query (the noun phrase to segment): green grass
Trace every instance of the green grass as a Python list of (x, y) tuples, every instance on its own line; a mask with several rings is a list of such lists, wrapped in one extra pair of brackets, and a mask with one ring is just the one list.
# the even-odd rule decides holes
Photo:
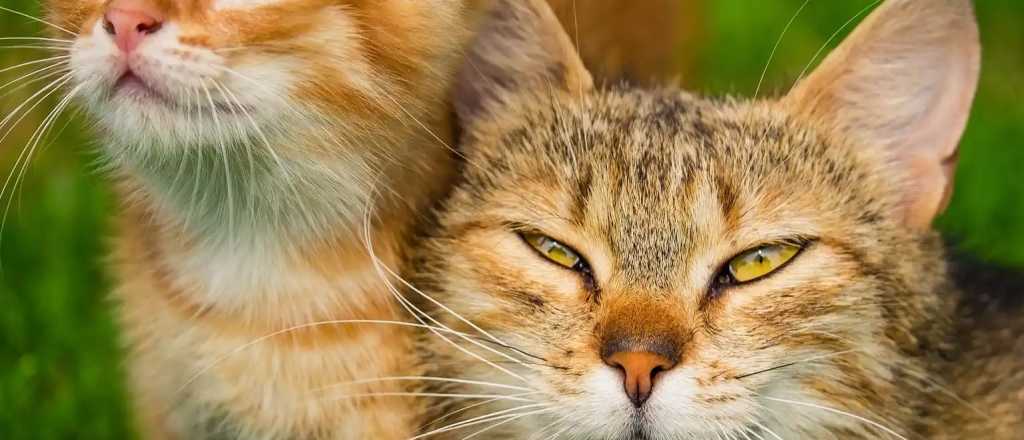
[[(115, 205), (105, 180), (91, 169), (90, 137), (79, 123), (73, 122), (34, 158), (15, 198), (0, 243), (0, 439), (91, 438), (113, 439), (131, 437), (130, 413), (124, 396), (122, 355), (112, 317), (114, 306), (108, 299), (109, 280), (104, 273), (103, 260), (109, 231), (109, 217)], [(1024, 166), (1024, 93), (1018, 83), (1024, 71), (1024, 9), (1013, 0), (985, 0), (978, 3), (985, 52), (982, 82), (974, 112), (964, 140), (955, 196), (949, 211), (937, 222), (945, 232), (960, 239), (969, 250), (988, 260), (1024, 268), (1024, 185), (1015, 173)], [(702, 46), (695, 75), (684, 82), (706, 93), (752, 95), (776, 39), (803, 0), (765, 2), (708, 0)], [(762, 95), (785, 90), (827, 38), (852, 15), (869, 3), (865, 0), (839, 2), (829, 1), (810, 2), (789, 29), (768, 69), (761, 91)], [(25, 140), (45, 114), (36, 111), (0, 148), (0, 178), (11, 170)], [(0, 36), (37, 35), (40, 29), (24, 19), (0, 11)], [(42, 55), (32, 51), (0, 49), (0, 68)], [(3, 6), (36, 13), (35, 0), (0, 0)], [(0, 100), (4, 115), (30, 95), (20, 92)], [(0, 84), (15, 78), (8, 73), (0, 73)]]

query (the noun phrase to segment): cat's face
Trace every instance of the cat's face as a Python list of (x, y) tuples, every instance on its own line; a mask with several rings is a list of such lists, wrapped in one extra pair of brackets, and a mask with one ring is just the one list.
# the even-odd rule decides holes
[[(430, 71), (451, 52), (462, 31), (463, 1), (399, 2), (373, 2), (338, 0), (49, 0), (49, 20), (74, 34), (70, 57), (70, 89), (85, 101), (112, 143), (158, 148), (218, 147), (248, 138), (271, 136), (279, 131), (294, 134), (331, 125), (337, 132), (358, 133), (388, 112), (399, 114), (393, 102), (406, 102), (414, 114), (422, 103), (409, 97), (438, 100), (442, 82)], [(435, 33), (440, 28), (451, 32)]]
[[(935, 275), (936, 266), (907, 270), (905, 260), (938, 261), (886, 216), (894, 202), (881, 197), (886, 180), (849, 150), (763, 107), (703, 102), (679, 93), (597, 92), (576, 105), (556, 103), (521, 117), (522, 123), (471, 144), (464, 180), (446, 208), (442, 235), (432, 252), (443, 260), (434, 273), (446, 306), (530, 356), (511, 355), (535, 366), (523, 374), (539, 400), (555, 405), (546, 421), (571, 415), (578, 434), (588, 438), (619, 438), (641, 434), (651, 438), (683, 438), (762, 429), (757, 426), (820, 421), (834, 415), (771, 400), (777, 398), (830, 406), (870, 393), (885, 393), (895, 346), (884, 341), (895, 315), (915, 316), (931, 306), (906, 297)], [(748, 251), (777, 243), (799, 248), (787, 262), (769, 247), (763, 268), (730, 267), (730, 261)], [(520, 383), (477, 362), (471, 378)], [(651, 388), (631, 397), (629, 388), (649, 378)], [(628, 359), (630, 352), (652, 353), (652, 359)], [(762, 277), (742, 283), (736, 279), (771, 270)], [(538, 234), (555, 241), (534, 247)], [(559, 244), (577, 255), (566, 258)]]
[[(551, 41), (552, 36), (534, 28), (518, 33), (508, 31), (545, 13), (496, 13), (503, 31), (481, 39), (471, 84), (457, 102), (467, 128), (463, 146), (467, 153), (464, 177), (442, 210), (438, 231), (427, 243), (419, 281), (452, 312), (437, 310), (442, 322), (459, 331), (478, 334), (479, 345), (452, 338), (478, 358), (435, 339), (432, 344), (442, 375), (524, 387), (515, 399), (468, 412), (507, 416), (502, 428), (519, 435), (606, 439), (745, 438), (847, 438), (905, 433), (914, 410), (897, 391), (907, 376), (922, 375), (920, 359), (934, 354), (939, 337), (928, 321), (942, 314), (943, 302), (931, 293), (943, 287), (942, 247), (920, 221), (939, 211), (946, 184), (931, 187), (920, 175), (932, 176), (927, 154), (916, 151), (912, 159), (857, 137), (836, 135), (849, 125), (824, 123), (820, 98), (846, 79), (824, 76), (833, 60), (786, 100), (778, 102), (713, 102), (670, 91), (593, 90), (577, 60), (564, 58), (564, 49), (540, 63), (536, 46), (523, 58), (508, 57), (508, 45), (529, 45), (534, 34)], [(959, 134), (965, 114), (952, 112), (947, 125)], [(503, 78), (510, 59), (528, 68)], [(487, 395), (495, 390), (479, 384), (471, 391)], [(489, 56), (497, 46), (507, 49), (501, 56)], [(904, 117), (893, 108), (889, 123)], [(967, 52), (966, 70), (977, 69)], [(532, 71), (537, 82), (521, 82)], [(800, 97), (810, 89), (818, 100)]]

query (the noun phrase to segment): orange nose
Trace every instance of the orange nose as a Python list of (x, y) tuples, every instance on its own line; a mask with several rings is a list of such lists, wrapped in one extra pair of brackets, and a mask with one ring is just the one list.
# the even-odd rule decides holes
[(146, 37), (158, 31), (163, 25), (164, 15), (160, 9), (146, 0), (115, 0), (109, 4), (104, 17), (104, 28), (114, 39), (117, 45), (123, 52), (128, 53), (133, 52)]
[(605, 362), (609, 365), (621, 369), (624, 373), (624, 390), (631, 401), (638, 409), (650, 397), (656, 376), (662, 371), (668, 370), (676, 366), (674, 362), (663, 356), (655, 353), (643, 351), (620, 351), (606, 357)]

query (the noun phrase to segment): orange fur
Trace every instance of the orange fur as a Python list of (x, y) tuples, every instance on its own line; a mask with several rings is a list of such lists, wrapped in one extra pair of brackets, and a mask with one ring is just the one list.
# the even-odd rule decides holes
[[(364, 394), (405, 392), (409, 386), (398, 380), (345, 385), (352, 381), (417, 374), (411, 328), (384, 324), (330, 322), (340, 320), (408, 321), (369, 256), (363, 238), (363, 217), (379, 263), (395, 269), (401, 257), (400, 245), (418, 214), (446, 187), (452, 167), (445, 144), (451, 139), (445, 93), (481, 3), (475, 0), (401, 1), (286, 0), (282, 1), (153, 0), (145, 6), (162, 12), (166, 22), (131, 54), (114, 52), (102, 24), (104, 11), (115, 2), (50, 0), (50, 20), (79, 34), (72, 52), (73, 85), (97, 120), (122, 201), (112, 259), (124, 338), (129, 347), (130, 382), (142, 433), (149, 439), (221, 438), (400, 439), (411, 435), (425, 403), (405, 396), (359, 396)], [(120, 93), (108, 65), (123, 63), (163, 97), (158, 101)], [(209, 177), (223, 169), (223, 180)]]

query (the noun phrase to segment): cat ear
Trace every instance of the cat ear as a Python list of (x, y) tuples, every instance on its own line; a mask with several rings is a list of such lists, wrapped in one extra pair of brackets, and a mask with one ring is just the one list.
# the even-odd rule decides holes
[(581, 93), (593, 88), (592, 79), (556, 16), (544, 0), (495, 0), (468, 52), (464, 65), (457, 77), (454, 92), (454, 105), (461, 124), (465, 126), (484, 115), (495, 111), (510, 94), (534, 88), (544, 88), (559, 92)]
[(980, 65), (980, 50), (978, 32), (970, 0), (886, 0), (808, 77), (801, 82), (781, 101), (800, 114), (821, 120), (845, 136), (850, 136), (866, 145), (882, 147), (905, 178), (900, 190), (905, 224), (915, 228), (928, 228), (935, 217), (945, 208), (951, 195), (958, 144), (965, 127), (978, 80)]

